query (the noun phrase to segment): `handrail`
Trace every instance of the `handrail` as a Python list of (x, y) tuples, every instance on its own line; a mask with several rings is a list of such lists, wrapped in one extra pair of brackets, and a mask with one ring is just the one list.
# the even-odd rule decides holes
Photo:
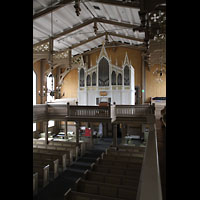
[(147, 146), (146, 149), (143, 161), (141, 173), (140, 178), (136, 200), (162, 200), (162, 193), (160, 176), (159, 165), (158, 155), (157, 136), (156, 127), (155, 123), (151, 128), (148, 138)]

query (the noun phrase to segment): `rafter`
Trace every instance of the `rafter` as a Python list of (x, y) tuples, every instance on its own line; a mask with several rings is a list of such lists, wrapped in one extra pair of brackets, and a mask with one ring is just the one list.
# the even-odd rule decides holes
[(133, 8), (138, 8), (139, 10), (140, 6), (140, 3), (138, 2), (132, 2), (134, 1), (130, 2), (125, 2), (121, 1), (120, 3), (120, 1), (108, 0), (87, 0), (91, 2), (95, 2), (105, 4), (116, 6), (126, 7)]
[[(66, 30), (60, 33), (53, 36), (53, 37), (51, 38), (56, 39), (63, 36), (68, 34), (72, 32), (82, 28), (90, 24), (95, 22), (104, 23), (108, 24), (115, 25), (128, 28), (132, 28), (140, 30), (141, 29), (140, 26), (135, 25), (127, 23), (114, 21), (110, 20), (108, 20), (101, 18), (92, 18), (87, 20), (86, 20), (81, 24), (77, 25), (72, 28)], [(49, 41), (49, 39), (45, 39), (45, 40), (39, 42), (33, 45), (34, 46), (36, 46), (44, 43)]]
[(60, 1), (60, 2), (56, 4), (51, 7), (51, 6), (46, 8), (46, 9), (43, 10), (34, 14), (33, 16), (33, 20), (37, 19), (38, 18), (48, 14), (62, 7), (63, 7), (68, 4), (74, 1), (72, 0), (64, 0)]

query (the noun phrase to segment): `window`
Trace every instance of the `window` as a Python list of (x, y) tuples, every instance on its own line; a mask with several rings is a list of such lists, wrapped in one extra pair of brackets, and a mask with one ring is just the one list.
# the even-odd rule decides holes
[(51, 127), (55, 125), (55, 121), (51, 120), (49, 121), (48, 122), (48, 127)]
[(36, 84), (37, 76), (36, 78), (36, 74), (33, 69), (33, 105), (36, 105), (36, 99), (37, 93), (36, 90), (37, 92)]
[(36, 123), (33, 123), (33, 131), (36, 131)]
[(114, 70), (112, 73), (112, 85), (116, 85), (116, 74)]
[(84, 87), (85, 86), (84, 83), (84, 70), (85, 69), (81, 68), (80, 73), (80, 87)]
[(127, 66), (125, 66), (124, 71), (124, 85), (130, 85), (129, 72), (129, 67)]
[(99, 64), (98, 68), (99, 72), (99, 86), (109, 86), (109, 64), (107, 60), (103, 57), (100, 61)]

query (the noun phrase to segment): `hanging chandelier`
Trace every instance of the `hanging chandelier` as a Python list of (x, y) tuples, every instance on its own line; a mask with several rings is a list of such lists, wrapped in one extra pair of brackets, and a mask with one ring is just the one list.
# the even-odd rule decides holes
[(163, 62), (163, 58), (164, 54), (163, 49), (160, 56), (160, 63), (159, 67), (157, 67), (155, 71), (153, 73), (154, 77), (155, 75), (155, 80), (159, 83), (163, 82), (163, 78), (162, 80), (164, 74), (166, 74), (166, 71), (165, 66)]

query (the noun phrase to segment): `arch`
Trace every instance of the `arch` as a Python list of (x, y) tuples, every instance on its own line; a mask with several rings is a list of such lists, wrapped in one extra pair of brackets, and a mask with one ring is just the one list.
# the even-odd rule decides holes
[(116, 85), (116, 73), (117, 72), (113, 71), (111, 77), (111, 79), (112, 83), (111, 81), (112, 85)]
[(86, 79), (87, 85), (87, 86), (91, 86), (91, 76), (89, 75), (87, 75), (87, 81)]
[(104, 56), (100, 61), (98, 65), (98, 73), (99, 71), (98, 76), (99, 86), (109, 86), (109, 65), (108, 61)]
[(117, 79), (117, 85), (122, 85), (122, 77), (121, 73), (119, 73)]
[(96, 72), (93, 72), (92, 75), (92, 86), (96, 86)]
[(124, 68), (124, 85), (130, 85), (130, 72), (128, 71), (130, 71), (128, 66), (126, 65)]
[(84, 69), (82, 67), (80, 70), (80, 87), (84, 87), (85, 86), (84, 79)]

